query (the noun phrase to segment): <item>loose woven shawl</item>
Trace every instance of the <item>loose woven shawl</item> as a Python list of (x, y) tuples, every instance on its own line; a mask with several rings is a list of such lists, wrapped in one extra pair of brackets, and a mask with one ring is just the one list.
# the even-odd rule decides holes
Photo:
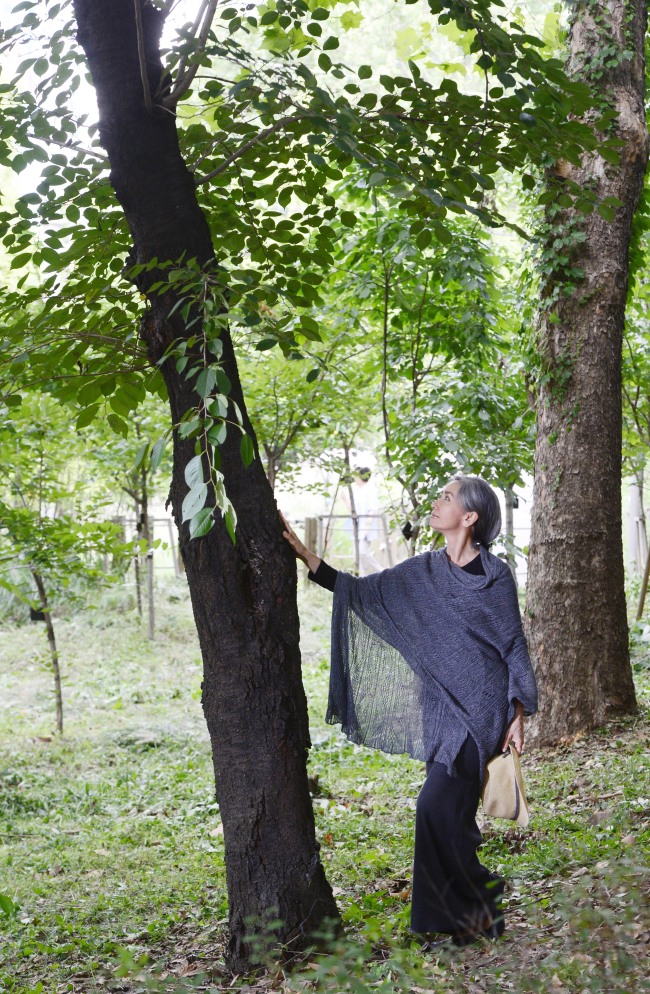
[(424, 553), (390, 569), (361, 578), (340, 572), (335, 583), (332, 622), (332, 654), (327, 722), (339, 723), (350, 740), (393, 753), (407, 753), (417, 760), (442, 762), (453, 776), (455, 760), (468, 732), (476, 740), (481, 760), (481, 779), (487, 762), (498, 750), (505, 730), (514, 713), (513, 699), (521, 700), (528, 715), (537, 710), (537, 689), (523, 632), (514, 579), (507, 564), (482, 548), (481, 555), (485, 576), (470, 574), (451, 563), (444, 550)]

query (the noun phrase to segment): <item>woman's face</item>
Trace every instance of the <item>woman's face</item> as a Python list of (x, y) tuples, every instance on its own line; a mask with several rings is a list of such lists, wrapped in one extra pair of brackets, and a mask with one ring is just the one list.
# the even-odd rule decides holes
[(474, 512), (468, 512), (463, 509), (456, 497), (461, 483), (456, 481), (446, 485), (437, 499), (433, 502), (430, 520), (431, 527), (435, 530), (444, 534), (460, 530), (471, 526), (476, 518)]

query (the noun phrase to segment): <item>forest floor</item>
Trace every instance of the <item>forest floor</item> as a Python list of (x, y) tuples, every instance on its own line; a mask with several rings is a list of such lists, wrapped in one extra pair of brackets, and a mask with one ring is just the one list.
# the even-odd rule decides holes
[(650, 885), (650, 643), (635, 639), (635, 666), (640, 704), (637, 716), (551, 751), (526, 753), (524, 770), (534, 815), (525, 832), (504, 822), (485, 823), (482, 861), (508, 878), (507, 934), (499, 943), (421, 952), (407, 933), (415, 799), (423, 778), (422, 764), (353, 746), (324, 721), (329, 633), (329, 594), (300, 584), (304, 669), (312, 723), (311, 775), (321, 852), (347, 928), (347, 937), (329, 954), (317, 954), (292, 969), (274, 965), (252, 977), (226, 977), (222, 965), (227, 914), (222, 829), (214, 798), (209, 743), (200, 705), (201, 660), (184, 582), (175, 580), (159, 592), (160, 618), (154, 643), (148, 641), (141, 623), (116, 592), (102, 596), (102, 607), (56, 618), (65, 688), (65, 736), (53, 736), (53, 705), (43, 625), (5, 626), (0, 634), (0, 990), (16, 994), (225, 991), (415, 992), (485, 994), (496, 992), (650, 992)]

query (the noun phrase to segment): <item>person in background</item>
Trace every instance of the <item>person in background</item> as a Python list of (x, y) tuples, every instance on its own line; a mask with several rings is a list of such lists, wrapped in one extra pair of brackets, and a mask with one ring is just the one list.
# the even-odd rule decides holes
[(501, 899), (505, 882), (481, 865), (476, 851), (481, 841), (476, 815), (487, 762), (512, 742), (520, 753), (524, 747), (524, 717), (537, 711), (537, 688), (523, 631), (514, 579), (508, 565), (488, 551), (501, 529), (500, 503), (491, 487), (480, 477), (457, 475), (443, 489), (431, 510), (430, 526), (445, 537), (445, 547), (415, 556), (392, 568), (363, 578), (337, 571), (308, 550), (283, 519), (285, 539), (308, 568), (311, 580), (334, 592), (328, 722), (339, 723), (350, 740), (392, 753), (405, 753), (427, 763), (427, 777), (417, 800), (411, 919), (411, 931), (431, 942), (441, 932), (461, 946), (480, 937), (495, 938), (505, 931)]

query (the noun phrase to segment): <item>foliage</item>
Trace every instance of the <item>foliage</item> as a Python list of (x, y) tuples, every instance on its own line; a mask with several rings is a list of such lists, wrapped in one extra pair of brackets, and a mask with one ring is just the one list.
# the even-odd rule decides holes
[(386, 461), (393, 477), (401, 483), (416, 513), (456, 470), (484, 473), (498, 486), (511, 486), (520, 481), (522, 473), (531, 468), (532, 422), (515, 335), (518, 301), (506, 268), (490, 251), (475, 226), (461, 220), (452, 223), (453, 240), (445, 246), (417, 233), (409, 220), (401, 218), (391, 202), (376, 195), (371, 199), (356, 198), (357, 228), (342, 242), (336, 276), (332, 279), (339, 323), (355, 328), (366, 348), (365, 367), (381, 386), (381, 417)]
[(243, 364), (245, 384), (260, 445), (279, 470), (301, 461), (322, 464), (324, 454), (355, 436), (354, 420), (374, 437), (374, 445), (383, 451), (390, 475), (400, 482), (414, 510), (430, 498), (456, 470), (485, 473), (498, 486), (514, 485), (531, 466), (532, 422), (515, 334), (519, 302), (509, 270), (490, 252), (472, 223), (452, 221), (453, 241), (445, 246), (431, 239), (430, 232), (414, 233), (411, 221), (400, 216), (391, 198), (368, 194), (347, 183), (336, 191), (357, 219), (353, 231), (341, 224), (335, 263), (321, 291), (325, 302), (311, 312), (321, 331), (323, 345), (312, 344), (305, 362), (282, 363), (277, 357)]
[[(184, 512), (194, 535), (204, 534), (213, 522), (206, 492), (211, 485), (232, 534), (236, 525), (217, 460), (225, 431), (243, 430), (235, 409), (230, 409), (218, 342), (225, 315), (256, 345), (275, 341), (288, 357), (322, 336), (308, 310), (323, 303), (322, 286), (335, 261), (341, 225), (355, 227), (355, 215), (333, 195), (332, 185), (353, 171), (365, 190), (389, 190), (420, 246), (433, 238), (447, 244), (454, 233), (447, 216), (467, 212), (490, 224), (505, 222), (489, 198), (499, 171), (522, 171), (524, 185), (530, 187), (535, 166), (558, 157), (577, 162), (582, 148), (594, 148), (595, 135), (573, 116), (591, 104), (588, 87), (569, 81), (561, 66), (507, 9), (483, 0), (417, 3), (412, 10), (427, 14), (464, 49), (465, 87), (453, 79), (454, 65), (432, 65), (424, 52), (414, 52), (401, 74), (389, 75), (364, 64), (352, 69), (335, 59), (341, 32), (364, 32), (355, 13), (299, 0), (281, 0), (250, 11), (221, 8), (210, 31), (215, 4), (202, 5), (195, 26), (180, 27), (165, 53), (168, 87), (143, 99), (178, 113), (181, 148), (193, 174), (218, 252), (218, 268), (199, 274), (191, 260), (151, 260), (134, 267), (129, 258), (130, 236), (108, 181), (108, 167), (93, 126), (76, 110), (84, 69), (66, 4), (46, 7), (42, 0), (24, 0), (4, 37), (3, 53), (16, 63), (12, 78), (2, 86), (3, 120), (0, 132), (0, 162), (18, 172), (39, 167), (41, 182), (2, 211), (3, 245), (19, 278), (1, 294), (0, 313), (6, 330), (4, 392), (17, 405), (24, 376), (49, 383), (58, 396), (80, 406), (79, 426), (103, 414), (116, 433), (127, 434), (129, 417), (148, 391), (165, 393), (159, 371), (150, 367), (135, 332), (144, 294), (163, 296), (171, 292), (186, 321), (187, 335), (168, 356), (195, 385), (196, 406), (178, 432), (198, 440), (187, 484), (192, 495)], [(242, 434), (242, 459), (253, 458), (253, 444)]]
[[(72, 983), (90, 994), (120, 982), (128, 989), (191, 991), (197, 983), (218, 991), (258, 985), (261, 990), (354, 992), (414, 990), (466, 992), (470, 981), (476, 994), (493, 994), (506, 988), (524, 992), (642, 991), (645, 980), (643, 937), (648, 929), (647, 902), (640, 892), (650, 856), (648, 818), (648, 669), (639, 670), (639, 717), (556, 750), (526, 756), (524, 766), (535, 819), (527, 833), (497, 821), (486, 826), (483, 859), (510, 880), (508, 942), (459, 951), (435, 950), (423, 956), (406, 933), (415, 798), (422, 779), (422, 765), (351, 745), (322, 720), (327, 692), (328, 594), (312, 587), (302, 592), (303, 644), (312, 726), (311, 777), (322, 853), (344, 915), (349, 940), (330, 956), (316, 953), (291, 973), (280, 964), (258, 978), (226, 978), (222, 972), (226, 917), (223, 838), (211, 783), (211, 758), (200, 705), (200, 655), (184, 584), (176, 580), (166, 591), (169, 607), (161, 631), (168, 653), (146, 641), (135, 618), (107, 606), (60, 622), (60, 636), (77, 696), (67, 740), (48, 741), (33, 631), (26, 627), (4, 629), (0, 698), (9, 704), (0, 733), (3, 761), (0, 771), (0, 892), (0, 981), (10, 994), (25, 994), (42, 981), (45, 993)], [(647, 660), (647, 644), (637, 648)]]
[[(58, 591), (68, 588), (73, 575), (105, 583), (112, 578), (100, 566), (97, 556), (110, 554), (117, 563), (133, 549), (123, 543), (119, 527), (97, 515), (108, 502), (101, 500), (99, 486), (92, 492), (88, 469), (82, 470), (83, 446), (80, 439), (70, 436), (66, 414), (56, 402), (41, 394), (26, 398), (20, 409), (4, 410), (0, 427), (0, 585), (39, 606), (39, 597), (27, 595), (34, 571), (42, 577), (46, 587)], [(15, 583), (16, 567), (23, 568), (24, 580)], [(121, 573), (118, 568), (112, 579), (117, 579)]]

